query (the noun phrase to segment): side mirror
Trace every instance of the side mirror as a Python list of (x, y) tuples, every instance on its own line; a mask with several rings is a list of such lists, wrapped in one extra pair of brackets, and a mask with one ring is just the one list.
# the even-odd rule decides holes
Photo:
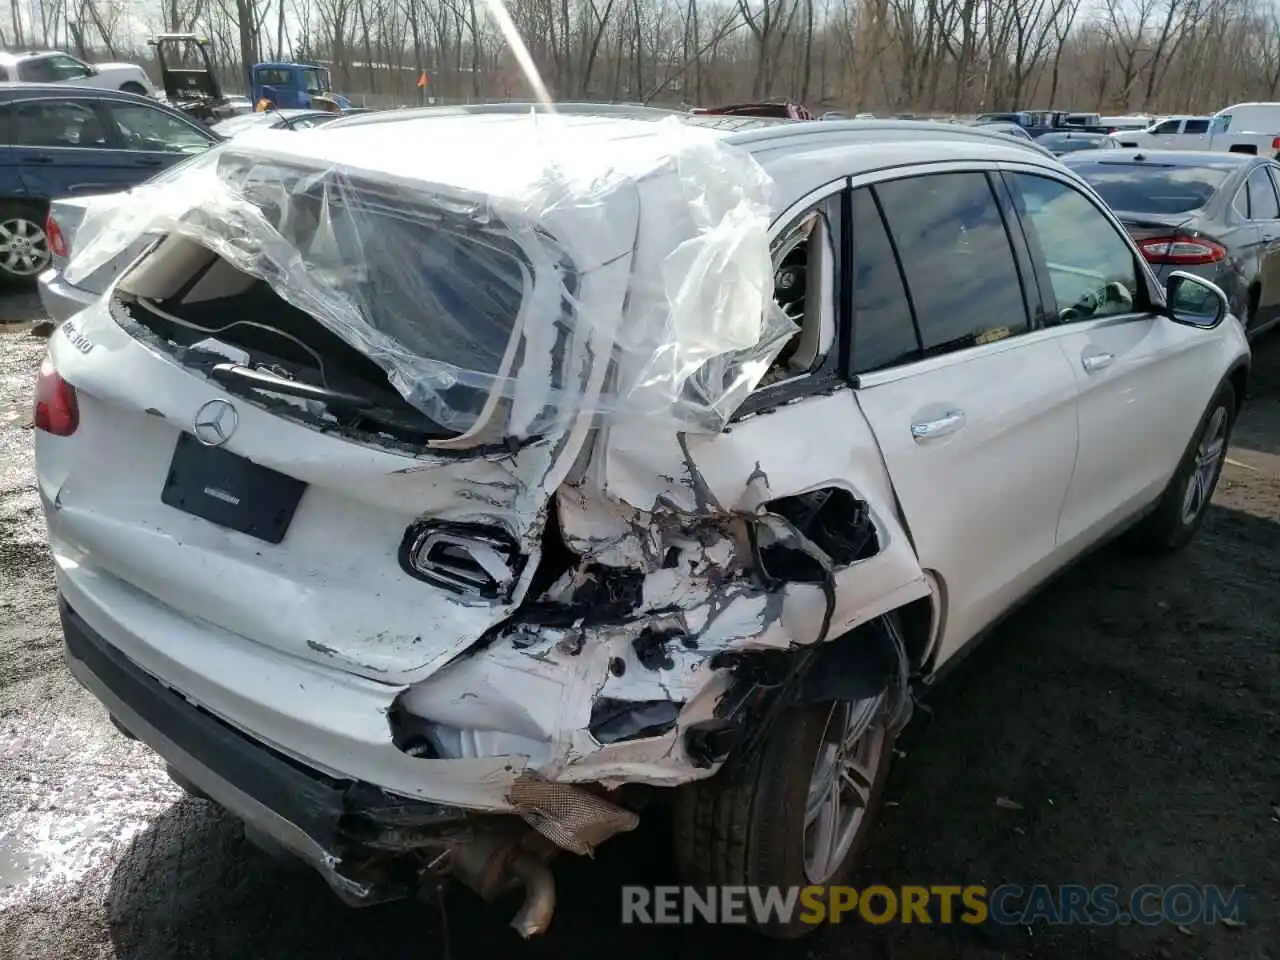
[(1178, 323), (1203, 329), (1215, 329), (1226, 317), (1230, 310), (1229, 298), (1220, 287), (1205, 278), (1183, 271), (1172, 271), (1166, 281), (1166, 311), (1169, 318)]

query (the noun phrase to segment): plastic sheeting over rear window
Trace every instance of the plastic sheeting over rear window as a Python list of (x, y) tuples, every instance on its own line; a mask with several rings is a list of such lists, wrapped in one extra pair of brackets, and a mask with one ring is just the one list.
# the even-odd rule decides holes
[(681, 430), (719, 430), (796, 329), (772, 302), (773, 273), (768, 244), (770, 180), (750, 155), (723, 143), (716, 134), (671, 119), (658, 122), (545, 115), (438, 117), (333, 126), (316, 132), (252, 131), (140, 189), (102, 218), (86, 217), (67, 276), (73, 282), (143, 236), (176, 233), (196, 240), (310, 315), (380, 365), (397, 391), (432, 420), (459, 434), (520, 439), (564, 430), (581, 413), (665, 418)]

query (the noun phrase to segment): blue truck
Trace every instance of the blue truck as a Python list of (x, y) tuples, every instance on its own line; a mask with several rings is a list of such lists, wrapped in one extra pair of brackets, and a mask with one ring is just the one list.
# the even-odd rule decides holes
[(329, 69), (318, 65), (295, 63), (257, 63), (250, 70), (251, 99), (257, 105), (267, 101), (277, 109), (323, 109), (333, 104), (343, 111), (351, 107), (348, 98), (332, 92)]

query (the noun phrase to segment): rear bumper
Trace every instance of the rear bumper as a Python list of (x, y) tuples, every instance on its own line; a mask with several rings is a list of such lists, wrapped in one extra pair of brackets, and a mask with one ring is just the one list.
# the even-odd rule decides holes
[(39, 275), (38, 286), (41, 303), (49, 317), (56, 323), (60, 323), (95, 302), (97, 295), (66, 283), (57, 269), (52, 268)]
[(239, 732), (194, 705), (143, 671), (90, 627), (63, 598), (59, 601), (68, 667), (79, 682), (105, 705), (117, 722), (159, 754), (182, 777), (247, 824), (318, 870), (347, 903), (363, 905), (406, 893), (392, 875), (363, 873), (349, 866), (373, 848), (387, 853), (388, 838), (412, 831), (421, 846), (431, 845), (423, 839), (438, 830), (442, 842), (451, 831), (456, 832), (467, 815), (457, 808), (391, 796), (368, 784), (331, 777), (291, 760)]

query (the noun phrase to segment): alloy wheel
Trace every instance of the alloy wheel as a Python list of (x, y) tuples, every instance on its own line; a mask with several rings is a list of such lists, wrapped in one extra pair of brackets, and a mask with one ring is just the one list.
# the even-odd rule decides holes
[(1184, 525), (1191, 525), (1204, 509), (1211, 495), (1216, 478), (1226, 454), (1228, 420), (1228, 412), (1225, 406), (1217, 406), (1205, 426), (1197, 445), (1195, 457), (1184, 493), (1181, 518)]
[(834, 703), (828, 715), (808, 789), (804, 831), (804, 866), (809, 883), (826, 884), (836, 875), (853, 845), (865, 817), (883, 754), (884, 742), (887, 735), (882, 708), (886, 698), (882, 694), (862, 701)]
[(28, 278), (38, 274), (47, 266), (51, 259), (47, 237), (43, 228), (34, 222), (22, 217), (14, 217), (0, 223), (0, 271), (16, 277)]

